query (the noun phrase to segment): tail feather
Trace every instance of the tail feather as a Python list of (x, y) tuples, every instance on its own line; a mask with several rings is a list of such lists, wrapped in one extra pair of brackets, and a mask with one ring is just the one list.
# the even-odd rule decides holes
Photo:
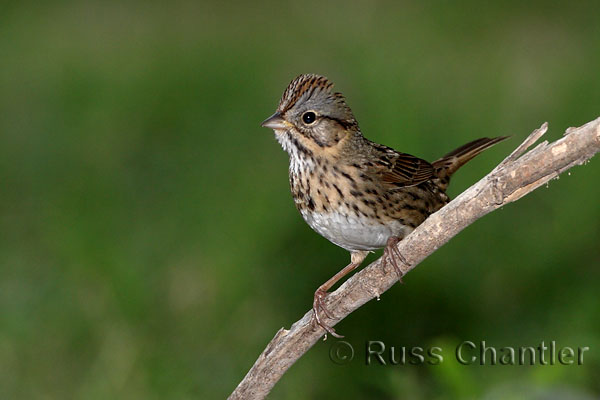
[(435, 173), (440, 180), (441, 186), (447, 187), (450, 176), (466, 163), (485, 150), (494, 145), (509, 138), (509, 136), (501, 136), (503, 137), (489, 138), (481, 138), (468, 143), (450, 152), (432, 163)]

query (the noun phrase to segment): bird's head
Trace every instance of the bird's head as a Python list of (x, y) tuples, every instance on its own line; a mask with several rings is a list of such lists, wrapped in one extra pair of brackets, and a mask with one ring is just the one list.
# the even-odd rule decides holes
[(292, 80), (284, 92), (276, 112), (261, 124), (262, 126), (275, 130), (276, 137), (286, 151), (292, 155), (292, 151), (298, 151), (297, 147), (301, 146), (312, 151), (318, 151), (337, 146), (341, 142), (350, 135), (358, 133), (358, 125), (342, 94), (333, 91), (333, 84), (325, 77), (312, 74), (303, 74)]

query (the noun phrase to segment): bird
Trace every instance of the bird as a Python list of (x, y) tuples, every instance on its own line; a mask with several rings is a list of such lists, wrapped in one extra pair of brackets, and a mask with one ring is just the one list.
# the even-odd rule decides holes
[(401, 280), (402, 274), (399, 263), (408, 264), (395, 245), (433, 213), (448, 203), (450, 199), (446, 192), (452, 174), (478, 154), (509, 137), (480, 138), (457, 148), (431, 163), (415, 156), (397, 151), (390, 147), (376, 143), (364, 137), (353, 113), (342, 94), (333, 90), (333, 83), (325, 77), (317, 74), (302, 74), (291, 81), (283, 93), (275, 113), (261, 123), (262, 127), (273, 129), (276, 139), (289, 156), (289, 180), (291, 192), (296, 207), (305, 221), (311, 228), (334, 244), (350, 252), (350, 263), (317, 289), (313, 299), (313, 320), (328, 333), (337, 338), (343, 337), (324, 321), (319, 312), (331, 319), (329, 311), (324, 307), (324, 300), (332, 286), (362, 263), (369, 252), (384, 248), (383, 259), (385, 265), (391, 265)]

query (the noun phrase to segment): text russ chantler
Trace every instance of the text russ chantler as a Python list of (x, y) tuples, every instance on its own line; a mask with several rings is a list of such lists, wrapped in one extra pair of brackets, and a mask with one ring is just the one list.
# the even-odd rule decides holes
[(499, 347), (491, 345), (483, 341), (478, 342), (464, 341), (458, 344), (451, 355), (440, 347), (419, 347), (387, 346), (383, 341), (366, 341), (366, 365), (417, 365), (424, 364), (435, 365), (443, 363), (448, 358), (452, 358), (462, 365), (583, 365), (585, 353), (590, 350), (588, 346), (573, 347), (557, 345), (556, 341), (551, 341), (547, 343), (543, 341), (537, 346), (525, 346), (513, 347), (509, 346)]

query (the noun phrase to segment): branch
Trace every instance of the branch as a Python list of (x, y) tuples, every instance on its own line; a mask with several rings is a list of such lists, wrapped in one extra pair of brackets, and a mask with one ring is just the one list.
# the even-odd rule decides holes
[[(569, 128), (563, 137), (552, 143), (542, 142), (530, 151), (526, 152), (547, 130), (547, 122), (537, 129), (512, 153), (487, 175), (437, 212), (433, 214), (397, 245), (398, 249), (411, 266), (401, 265), (404, 275), (466, 227), (489, 212), (521, 198), (573, 166), (582, 164), (594, 156), (600, 149), (600, 117), (578, 128)], [(324, 329), (311, 322), (314, 311), (310, 310), (288, 330), (283, 328), (279, 330), (244, 378), (228, 399), (261, 399), (265, 397), (290, 366), (317, 342), (325, 333)], [(364, 304), (387, 290), (398, 281), (397, 274), (392, 271), (385, 271), (380, 258), (354, 275), (326, 298), (325, 306), (334, 319), (324, 319), (326, 324), (333, 326)]]

